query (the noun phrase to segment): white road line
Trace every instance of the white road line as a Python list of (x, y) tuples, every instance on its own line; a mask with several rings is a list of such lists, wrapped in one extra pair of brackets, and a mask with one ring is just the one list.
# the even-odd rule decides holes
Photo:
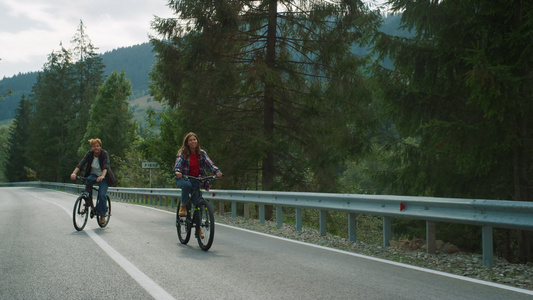
[[(128, 260), (106, 242), (91, 229), (85, 231), (98, 246), (105, 252), (122, 268), (142, 287), (151, 295), (156, 299), (167, 300), (175, 300), (175, 298), (167, 292), (160, 286)], [(61, 208), (71, 217), (73, 212), (59, 204), (39, 197), (30, 193), (31, 196), (41, 200), (55, 205)]]
[[(339, 253), (352, 256), (370, 260), (388, 264), (406, 268), (424, 272), (461, 280), (484, 285), (512, 291), (528, 295), (533, 295), (533, 291), (486, 281), (453, 274), (429, 269), (397, 262), (369, 256), (333, 248), (322, 246), (300, 241), (254, 231), (220, 223), (214, 223), (218, 226), (221, 226), (251, 233), (277, 239), (321, 249)], [(166, 210), (138, 205), (138, 206), (152, 209), (172, 214), (176, 214)]]
[[(216, 223), (216, 225), (243, 231), (255, 234), (299, 244), (344, 254), (365, 259), (371, 260), (406, 268), (420, 271), (439, 275), (447, 277), (494, 287), (533, 296), (533, 291), (486, 281), (448, 273), (424, 268), (378, 258), (342, 250), (327, 247), (290, 239), (254, 231), (220, 223)], [(171, 214), (176, 214), (166, 210), (134, 204), (132, 204), (141, 207), (151, 209)], [(33, 196), (40, 199), (57, 205), (64, 209), (70, 216), (71, 212), (58, 204), (45, 200), (34, 195)], [(160, 298), (163, 299), (175, 299), (173, 298)], [(135, 280), (139, 281), (134, 277)], [(92, 234), (96, 235), (94, 232)]]
[(176, 299), (168, 293), (150, 278), (145, 274), (118, 252), (108, 244), (99, 236), (92, 230), (86, 230), (86, 233), (118, 264), (136, 281), (149, 293), (156, 299)]

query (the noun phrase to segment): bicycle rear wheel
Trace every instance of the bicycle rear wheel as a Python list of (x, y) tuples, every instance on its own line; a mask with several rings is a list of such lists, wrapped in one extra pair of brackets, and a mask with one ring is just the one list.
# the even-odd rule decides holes
[(79, 196), (75, 203), (73, 211), (73, 223), (76, 230), (79, 231), (83, 230), (87, 222), (89, 212), (86, 198), (83, 196)]
[(105, 220), (106, 220), (104, 224), (97, 223), (102, 228), (106, 227), (109, 222), (111, 215), (111, 202), (109, 196), (106, 195), (107, 209), (106, 207)]
[(181, 201), (178, 201), (178, 205), (176, 213), (176, 222), (177, 232), (179, 240), (182, 244), (186, 244), (189, 242), (191, 234), (191, 228), (190, 207), (186, 205), (187, 211), (187, 216), (185, 217), (180, 217), (179, 214), (179, 210), (182, 205), (183, 205)]
[(199, 198), (198, 215), (198, 222), (196, 235), (200, 248), (205, 251), (208, 251), (212, 245), (214, 238), (215, 230), (214, 211), (212, 205), (203, 198)]

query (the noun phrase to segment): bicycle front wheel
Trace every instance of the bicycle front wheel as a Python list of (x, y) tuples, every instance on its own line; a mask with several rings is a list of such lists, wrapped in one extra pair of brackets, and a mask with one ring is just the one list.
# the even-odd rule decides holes
[(75, 203), (73, 211), (73, 223), (76, 230), (79, 231), (83, 230), (87, 222), (89, 212), (86, 198), (83, 196), (79, 196)]
[(179, 241), (183, 244), (187, 244), (189, 242), (191, 234), (191, 228), (190, 207), (186, 206), (187, 210), (187, 216), (185, 217), (180, 217), (179, 214), (179, 210), (182, 205), (183, 207), (183, 203), (181, 201), (177, 201), (179, 202), (176, 213), (176, 221), (177, 233)]
[(196, 236), (197, 236), (198, 243), (201, 249), (205, 251), (208, 251), (212, 245), (214, 238), (215, 230), (214, 211), (212, 205), (203, 198), (201, 198), (199, 202), (198, 211), (198, 220)]
[(106, 195), (107, 209), (106, 207), (105, 220), (106, 220), (105, 223), (102, 224), (98, 223), (101, 228), (102, 228), (106, 227), (109, 222), (111, 215), (111, 202), (109, 196)]

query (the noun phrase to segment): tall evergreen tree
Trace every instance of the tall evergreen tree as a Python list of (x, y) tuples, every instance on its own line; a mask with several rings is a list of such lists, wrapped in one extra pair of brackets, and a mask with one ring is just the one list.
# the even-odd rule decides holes
[(7, 147), (8, 143), (8, 139), (10, 128), (9, 126), (5, 125), (0, 125), (0, 182), (4, 182), (8, 179), (5, 175), (5, 169), (4, 165), (6, 160)]
[(32, 90), (36, 105), (35, 118), (32, 119), (31, 144), (29, 151), (39, 180), (60, 181), (66, 180), (74, 164), (73, 157), (69, 156), (68, 141), (69, 136), (68, 125), (73, 117), (73, 109), (75, 101), (75, 85), (70, 52), (62, 47), (61, 51), (51, 53)]
[(234, 180), (230, 184), (235, 187), (258, 187), (252, 181), (259, 178), (261, 190), (292, 189), (313, 189), (326, 191), (335, 189), (334, 178), (345, 159), (363, 152), (369, 146), (366, 135), (373, 122), (368, 104), (371, 100), (360, 71), (366, 60), (353, 55), (351, 51), (378, 22), (379, 18), (361, 1), (226, 1), (171, 1), (169, 5), (181, 19), (155, 19), (152, 26), (165, 38), (161, 40), (152, 39), (158, 60), (152, 72), (152, 92), (156, 98), (178, 108), (181, 113), (179, 121), (186, 131), (197, 131), (203, 143), (215, 157), (228, 157), (218, 164)]
[(87, 128), (89, 117), (89, 111), (96, 95), (97, 88), (101, 84), (104, 67), (99, 56), (95, 52), (95, 48), (86, 34), (83, 22), (81, 22), (77, 33), (73, 39), (74, 49), (70, 51), (61, 46), (61, 50), (50, 55), (32, 90), (35, 103), (35, 115), (32, 132), (30, 152), (39, 180), (62, 181), (67, 180), (70, 171), (79, 159), (77, 151)]
[(71, 42), (73, 45), (72, 54), (75, 85), (73, 88), (75, 96), (72, 109), (72, 119), (68, 126), (69, 134), (69, 155), (75, 157), (80, 143), (86, 143), (84, 138), (89, 120), (90, 111), (97, 94), (98, 88), (102, 83), (104, 78), (103, 75), (105, 67), (99, 54), (96, 53), (97, 48), (92, 43), (89, 37), (86, 33), (86, 28), (81, 20), (76, 33)]
[[(524, 200), (531, 201), (533, 197), (533, 156), (530, 151), (533, 147), (533, 120), (529, 117), (533, 112), (533, 50), (531, 46), (533, 6), (532, 2), (507, 0), (497, 1), (467, 0), (463, 1), (421, 1), (391, 0), (392, 9), (402, 13), (402, 22), (405, 28), (413, 30), (414, 38), (401, 38), (382, 35), (376, 40), (376, 50), (394, 59), (395, 70), (377, 68), (375, 72), (384, 92), (383, 108), (387, 109), (404, 140), (397, 144), (396, 169), (388, 179), (399, 193), (437, 196)], [(521, 258), (533, 259), (533, 238), (521, 238)]]
[(133, 120), (133, 115), (129, 110), (129, 106), (127, 100), (131, 93), (131, 83), (125, 76), (124, 71), (119, 74), (116, 71), (109, 75), (100, 87), (95, 101), (91, 109), (89, 121), (85, 135), (78, 154), (83, 155), (87, 150), (87, 140), (94, 138), (100, 138), (103, 144), (103, 148), (115, 157), (125, 158), (127, 150), (129, 150), (136, 138), (136, 124)]
[(28, 175), (28, 171), (31, 167), (30, 159), (28, 157), (28, 147), (30, 139), (30, 123), (32, 112), (32, 106), (29, 100), (27, 100), (24, 95), (20, 101), (17, 109), (15, 118), (9, 130), (9, 135), (7, 141), (2, 148), (3, 174), (10, 182), (26, 181), (29, 179)]

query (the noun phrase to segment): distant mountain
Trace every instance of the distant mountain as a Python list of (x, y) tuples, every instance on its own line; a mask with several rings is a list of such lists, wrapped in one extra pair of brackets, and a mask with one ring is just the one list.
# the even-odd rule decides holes
[(105, 75), (109, 75), (114, 71), (120, 72), (124, 69), (126, 77), (131, 80), (133, 93), (132, 98), (137, 98), (146, 95), (148, 91), (149, 73), (155, 61), (155, 55), (153, 51), (153, 46), (149, 43), (143, 43), (143, 44), (127, 47), (119, 48), (105, 53), (101, 56), (103, 64), (106, 66)]
[[(124, 47), (109, 51), (101, 55), (103, 63), (106, 67), (104, 71), (104, 75), (108, 75), (115, 71), (120, 72), (124, 70), (127, 78), (131, 79), (132, 85), (132, 93), (131, 100), (145, 96), (148, 94), (149, 73), (155, 61), (152, 44), (148, 43), (128, 47)], [(31, 72), (29, 73), (19, 73), (18, 75), (0, 80), (0, 93), (4, 94), (8, 90), (13, 90), (12, 94), (0, 101), (0, 124), (5, 124), (9, 120), (13, 119), (15, 115), (15, 111), (22, 96), (23, 95), (29, 95), (33, 86), (36, 82), (37, 78), (39, 72)]]
[[(120, 72), (124, 70), (127, 78), (131, 79), (132, 85), (132, 95), (129, 100), (136, 119), (142, 118), (141, 111), (149, 105), (155, 108), (162, 105), (154, 101), (148, 96), (149, 73), (155, 61), (155, 56), (151, 43), (144, 43), (139, 45), (119, 48), (105, 53), (101, 55), (103, 63), (106, 66), (105, 71), (105, 75), (110, 75), (114, 70)], [(29, 95), (34, 84), (37, 78), (38, 72), (32, 72), (17, 75), (0, 80), (0, 93), (4, 93), (9, 89), (14, 91), (11, 95), (0, 101), (0, 125), (5, 124), (15, 116), (15, 111), (23, 94)], [(412, 36), (407, 31), (399, 28), (401, 15), (389, 15), (385, 17), (381, 27), (381, 31), (390, 35), (405, 36)], [(355, 47), (351, 50), (357, 54), (364, 55), (369, 52), (369, 48), (361, 48)], [(387, 59), (382, 64), (388, 68), (392, 68), (393, 66), (391, 61)]]

